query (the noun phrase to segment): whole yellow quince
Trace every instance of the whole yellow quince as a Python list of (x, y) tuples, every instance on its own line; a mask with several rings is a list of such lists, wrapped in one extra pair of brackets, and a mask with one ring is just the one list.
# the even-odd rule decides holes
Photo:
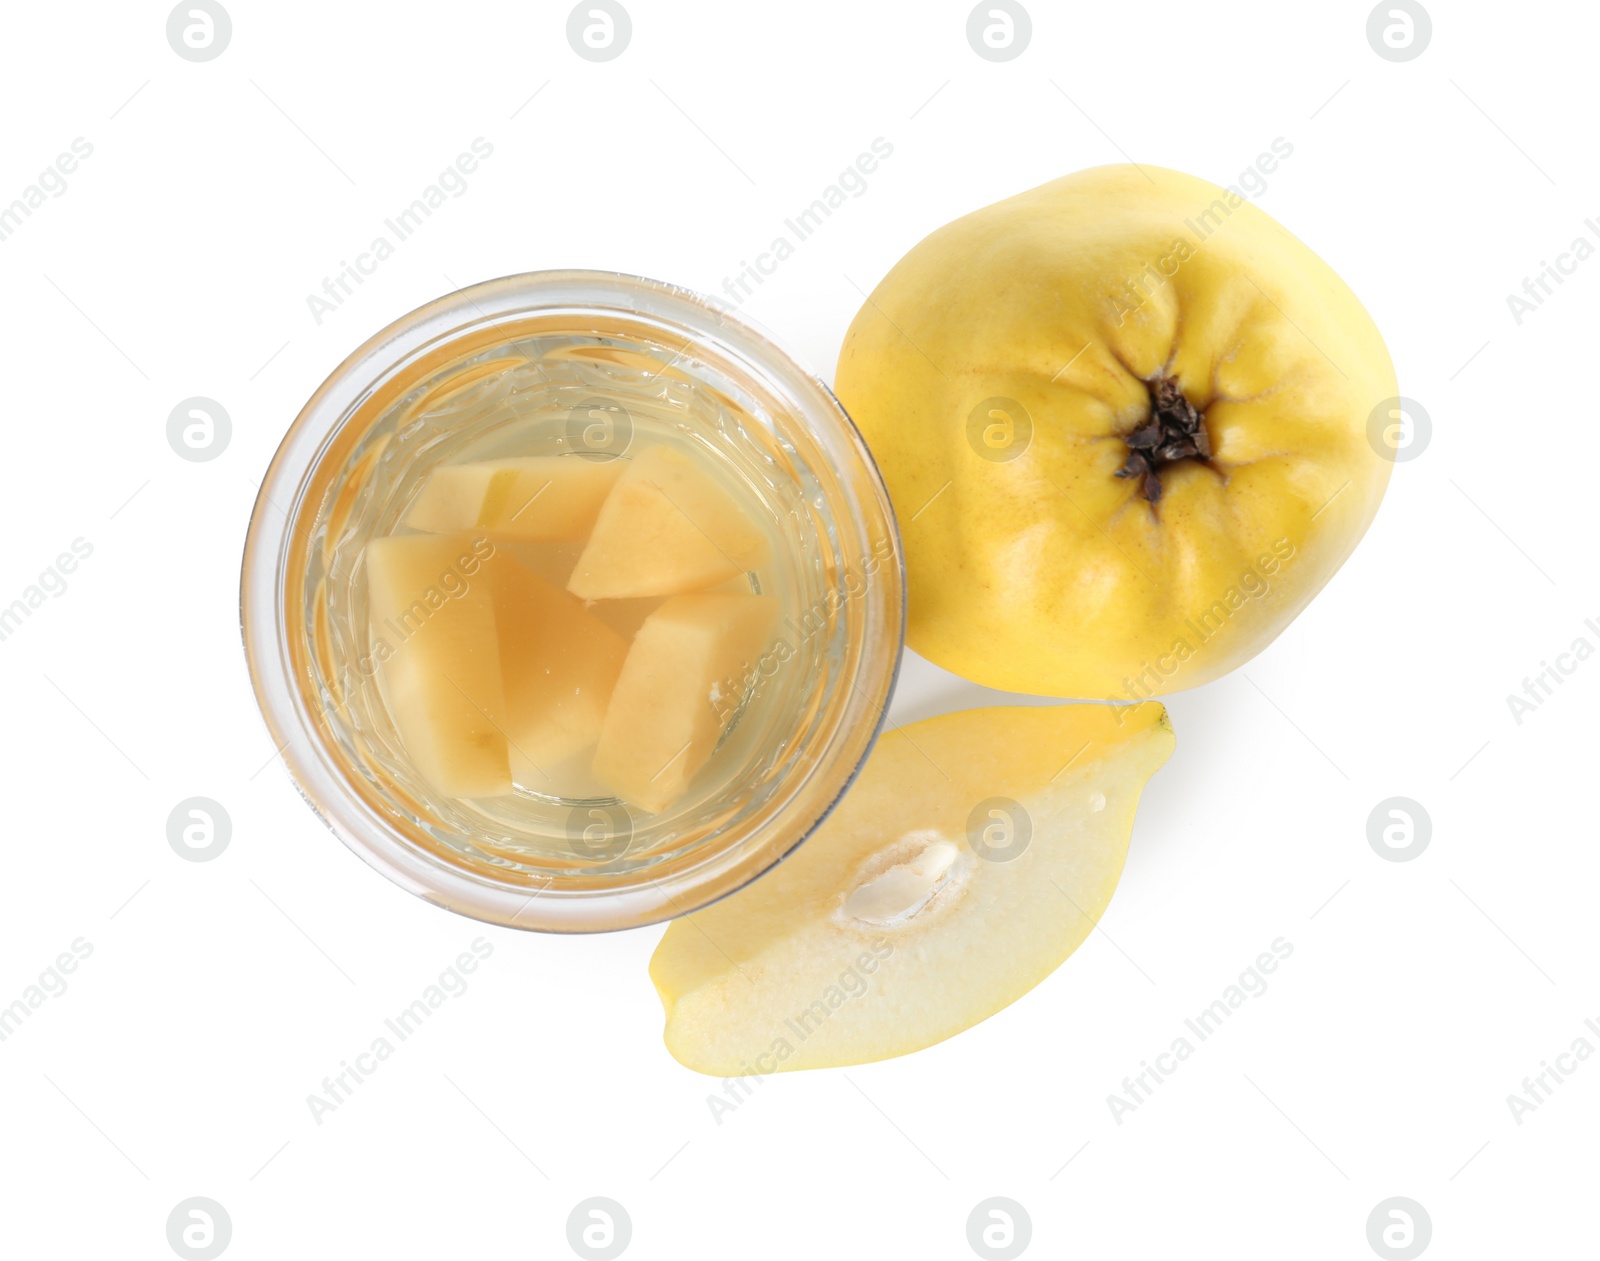
[(908, 569), (908, 645), (940, 665), (987, 686), (1060, 696), (1132, 701), (1201, 684), (1240, 666), (1273, 640), (1338, 570), (1372, 521), (1390, 477), (1400, 405), (1392, 362), (1380, 334), (1354, 294), (1311, 250), (1240, 195), (1172, 170), (1124, 164), (1078, 172), (966, 216), (924, 238), (882, 281), (851, 324), (840, 355), (835, 388), (877, 458), (897, 511)]

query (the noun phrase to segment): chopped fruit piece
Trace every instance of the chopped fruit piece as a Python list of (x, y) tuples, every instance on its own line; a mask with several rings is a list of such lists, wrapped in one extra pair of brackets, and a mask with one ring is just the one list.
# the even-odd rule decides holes
[(767, 538), (723, 488), (689, 456), (674, 448), (658, 444), (628, 462), (600, 510), (594, 529), (567, 587), (584, 600), (673, 595), (713, 587), (764, 563), (769, 553)]
[(660, 812), (680, 796), (712, 753), (722, 730), (737, 708), (723, 694), (730, 679), (741, 679), (764, 648), (776, 621), (779, 605), (771, 596), (707, 593), (672, 597), (644, 621), (629, 650), (604, 721), (594, 762), (595, 775), (631, 806)]
[(606, 625), (626, 639), (631, 640), (648, 616), (659, 608), (664, 601), (664, 597), (643, 597), (634, 599), (602, 600), (586, 602), (590, 612)]
[(563, 791), (550, 775), (559, 763), (594, 745), (599, 736), (606, 708), (628, 649), (627, 640), (587, 610), (583, 602), (528, 569), (507, 553), (499, 553), (484, 567), (492, 589), (505, 701), (505, 729), (514, 777), (527, 788), (548, 792)]
[(548, 582), (564, 590), (573, 568), (584, 546), (583, 540), (547, 541), (527, 541), (508, 539), (495, 539), (497, 552), (504, 553)]
[[(668, 597), (649, 596), (636, 598), (602, 599), (588, 602), (589, 609), (598, 618), (630, 641), (648, 616), (659, 608)], [(752, 589), (748, 575), (741, 573), (738, 577), (710, 589), (709, 593), (728, 593), (749, 594)]]
[(622, 471), (622, 460), (594, 460), (578, 453), (442, 465), (434, 470), (405, 517), (406, 526), (431, 532), (474, 531), (498, 538), (537, 540), (572, 540), (585, 538), (594, 524), (603, 503)]
[(484, 562), (493, 556), (493, 546), (484, 539), (461, 534), (395, 536), (371, 540), (364, 552), (373, 658), (380, 663), (380, 685), (406, 753), (420, 775), (440, 794), (467, 798), (499, 795), (511, 789), (499, 654), (496, 646), (493, 598), (482, 574)]
[(688, 1068), (718, 1076), (857, 1064), (917, 1051), (969, 1028), (1021, 997), (1051, 973), (1088, 935), (1112, 897), (1121, 873), (1141, 789), (1171, 753), (1174, 738), (1163, 707), (1151, 701), (1134, 707), (1087, 705), (987, 708), (933, 718), (883, 735), (848, 795), (815, 834), (773, 870), (741, 891), (670, 926), (651, 960), (651, 974), (666, 1008), (666, 1046)]

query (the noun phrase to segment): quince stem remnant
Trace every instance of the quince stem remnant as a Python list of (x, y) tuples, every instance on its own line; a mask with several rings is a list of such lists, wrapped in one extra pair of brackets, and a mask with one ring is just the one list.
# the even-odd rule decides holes
[(1145, 382), (1151, 399), (1151, 413), (1147, 420), (1123, 439), (1130, 450), (1127, 459), (1115, 475), (1119, 478), (1141, 478), (1141, 493), (1150, 504), (1158, 503), (1163, 493), (1159, 470), (1165, 466), (1189, 458), (1207, 461), (1212, 452), (1202, 413), (1187, 399), (1175, 378), (1158, 375)]

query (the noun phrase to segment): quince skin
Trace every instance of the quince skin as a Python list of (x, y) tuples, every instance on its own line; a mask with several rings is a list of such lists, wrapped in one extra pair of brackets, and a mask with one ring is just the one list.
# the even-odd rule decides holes
[(1199, 685), (1238, 667), (1275, 639), (1347, 558), (1375, 516), (1392, 467), (1368, 432), (1397, 403), (1395, 374), (1381, 335), (1353, 293), (1312, 251), (1239, 195), (1175, 171), (1127, 165), (1081, 171), (966, 216), (929, 235), (892, 269), (854, 319), (840, 354), (836, 389), (881, 466), (903, 530), (909, 592), (907, 644), (940, 665), (990, 687), (1052, 695), (1128, 700)]

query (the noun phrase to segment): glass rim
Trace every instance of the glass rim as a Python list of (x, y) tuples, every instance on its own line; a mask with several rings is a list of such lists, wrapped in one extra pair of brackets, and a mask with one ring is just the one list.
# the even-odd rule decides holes
[[(615, 271), (561, 270), (508, 275), (447, 293), (400, 317), (359, 346), (318, 386), (291, 424), (262, 479), (247, 533), (241, 573), (241, 634), (253, 692), (290, 779), (313, 810), (347, 847), (398, 885), (434, 904), (484, 922), (539, 931), (590, 932), (641, 926), (699, 909), (763, 874), (815, 831), (852, 784), (881, 731), (902, 659), (906, 608), (905, 575), (898, 527), (885, 485), (863, 439), (829, 387), (760, 325), (713, 299), (671, 284)], [(302, 624), (291, 615), (293, 560), (323, 506), (306, 498), (307, 487), (372, 420), (376, 398), (411, 365), (471, 344), (495, 344), (494, 332), (519, 317), (586, 312), (673, 326), (689, 344), (711, 348), (750, 373), (785, 403), (792, 422), (809, 430), (850, 500), (841, 519), (863, 539), (876, 526), (892, 548), (862, 597), (861, 645), (846, 676), (838, 721), (796, 790), (762, 826), (712, 837), (697, 858), (651, 879), (644, 870), (602, 887), (579, 888), (492, 876), (494, 868), (450, 861), (413, 840), (348, 773), (317, 723), (295, 669)]]

